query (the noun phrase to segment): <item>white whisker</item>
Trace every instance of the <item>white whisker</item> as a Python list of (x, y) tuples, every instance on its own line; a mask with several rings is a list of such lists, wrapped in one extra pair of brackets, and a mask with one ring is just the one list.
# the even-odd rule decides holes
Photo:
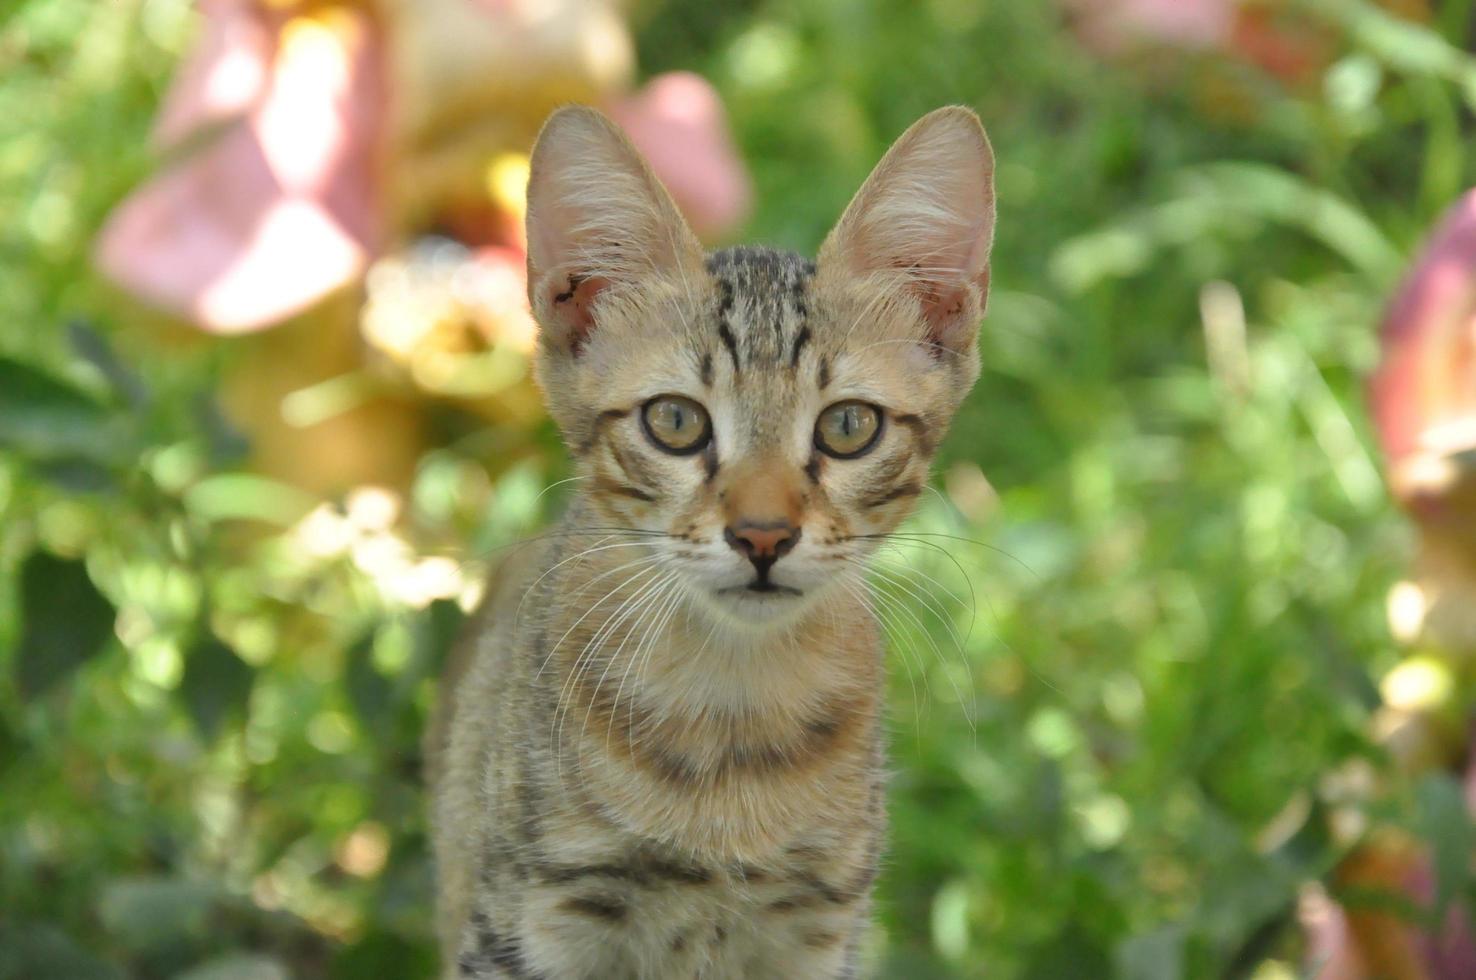
[[(681, 602), (682, 596), (679, 577), (674, 572), (664, 604), (653, 617), (652, 622), (627, 664), (611, 706), (611, 716), (607, 725), (606, 742), (607, 752), (613, 729), (614, 719), (632, 667), (649, 656)], [(633, 691), (627, 718), (628, 729), (632, 725), (636, 693)], [(636, 690), (640, 688), (639, 681)]]
[[(907, 617), (932, 648), (936, 657), (941, 662), (947, 660), (923, 622), (902, 600), (880, 588), (879, 583), (873, 583), (873, 595), (879, 601)], [(965, 718), (972, 732), (977, 735), (977, 726), (970, 707), (972, 703), (973, 677), (966, 653), (960, 645), (957, 650), (969, 676), (971, 692), (970, 701), (966, 702), (956, 680), (950, 672), (945, 673), (964, 712)]]
[(618, 548), (648, 546), (648, 542), (643, 541), (627, 542), (620, 542), (613, 544), (602, 544), (611, 536), (607, 535), (594, 545), (556, 563), (540, 575), (524, 592), (515, 610), (513, 621), (515, 627), (520, 618), (523, 606), (527, 599), (542, 581), (565, 565), (600, 552)]
[(607, 599), (619, 591), (639, 576), (650, 570), (649, 566), (660, 560), (660, 556), (647, 556), (635, 561), (621, 565), (602, 573), (583, 585), (576, 595), (581, 595), (594, 583), (626, 569), (642, 565), (642, 570), (637, 572), (617, 585), (589, 607), (560, 637), (548, 652), (533, 679), (537, 681), (553, 656), (572, 632)]
[[(627, 598), (586, 643), (578, 656), (562, 687), (558, 701), (559, 707), (555, 714), (555, 742), (560, 775), (564, 740), (564, 722), (567, 716), (573, 691), (577, 688), (582, 676), (591, 669), (604, 643), (627, 619), (644, 611), (642, 605), (652, 592), (662, 587), (674, 572), (659, 572), (656, 578), (644, 584), (633, 594)], [(622, 646), (629, 637), (628, 631), (622, 641)], [(588, 711), (584, 722), (587, 727)]]

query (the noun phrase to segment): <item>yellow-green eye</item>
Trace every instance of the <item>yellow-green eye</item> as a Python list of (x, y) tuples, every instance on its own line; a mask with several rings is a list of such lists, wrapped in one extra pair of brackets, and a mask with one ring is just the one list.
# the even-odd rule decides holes
[(706, 409), (691, 399), (674, 395), (662, 395), (646, 403), (642, 411), (642, 420), (648, 436), (663, 450), (677, 454), (695, 453), (705, 447), (711, 436), (711, 425)]
[(835, 403), (822, 411), (816, 423), (815, 441), (817, 448), (831, 456), (839, 458), (853, 458), (868, 452), (874, 445), (881, 431), (882, 421), (880, 409), (859, 400)]

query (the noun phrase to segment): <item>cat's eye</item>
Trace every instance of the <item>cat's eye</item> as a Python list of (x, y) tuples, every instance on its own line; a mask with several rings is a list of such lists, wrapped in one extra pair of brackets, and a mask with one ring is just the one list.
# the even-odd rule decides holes
[(677, 395), (665, 395), (650, 399), (642, 409), (642, 420), (647, 436), (660, 448), (673, 454), (689, 454), (702, 450), (711, 439), (711, 422), (706, 410), (694, 400)]
[(833, 404), (822, 411), (816, 423), (814, 440), (817, 448), (833, 457), (845, 459), (861, 456), (873, 448), (882, 430), (882, 416), (878, 408), (865, 402), (852, 400)]

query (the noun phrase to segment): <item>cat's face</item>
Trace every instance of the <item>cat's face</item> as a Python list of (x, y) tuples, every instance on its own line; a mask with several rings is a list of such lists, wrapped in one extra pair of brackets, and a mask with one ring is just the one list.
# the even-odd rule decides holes
[(553, 116), (535, 151), (529, 192), (530, 292), (540, 326), (539, 373), (553, 412), (574, 454), (595, 527), (639, 531), (661, 563), (702, 605), (739, 624), (785, 623), (828, 591), (853, 581), (866, 554), (904, 518), (925, 485), (929, 462), (959, 402), (979, 373), (974, 334), (987, 291), (987, 262), (993, 224), (992, 159), (981, 126), (966, 109), (939, 110), (908, 130), (876, 170), (823, 247), (817, 263), (764, 248), (736, 248), (704, 256), (661, 187), (612, 125), (591, 110), (571, 109)]

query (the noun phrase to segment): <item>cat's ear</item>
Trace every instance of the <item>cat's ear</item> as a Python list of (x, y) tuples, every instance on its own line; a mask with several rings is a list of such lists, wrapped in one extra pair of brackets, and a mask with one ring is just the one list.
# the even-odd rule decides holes
[(847, 274), (862, 277), (885, 273), (919, 302), (929, 335), (927, 341), (959, 353), (971, 348), (987, 301), (990, 257), (995, 219), (994, 158), (986, 133), (974, 111), (955, 105), (933, 111), (912, 125), (891, 147), (853, 199), (819, 253), (820, 268), (840, 266)]
[(544, 125), (531, 156), (527, 212), (529, 299), (546, 345), (576, 355), (597, 323), (601, 297), (665, 274), (682, 276), (684, 266), (702, 262), (702, 248), (663, 186), (615, 124), (598, 111), (584, 106), (569, 106), (554, 113)]

